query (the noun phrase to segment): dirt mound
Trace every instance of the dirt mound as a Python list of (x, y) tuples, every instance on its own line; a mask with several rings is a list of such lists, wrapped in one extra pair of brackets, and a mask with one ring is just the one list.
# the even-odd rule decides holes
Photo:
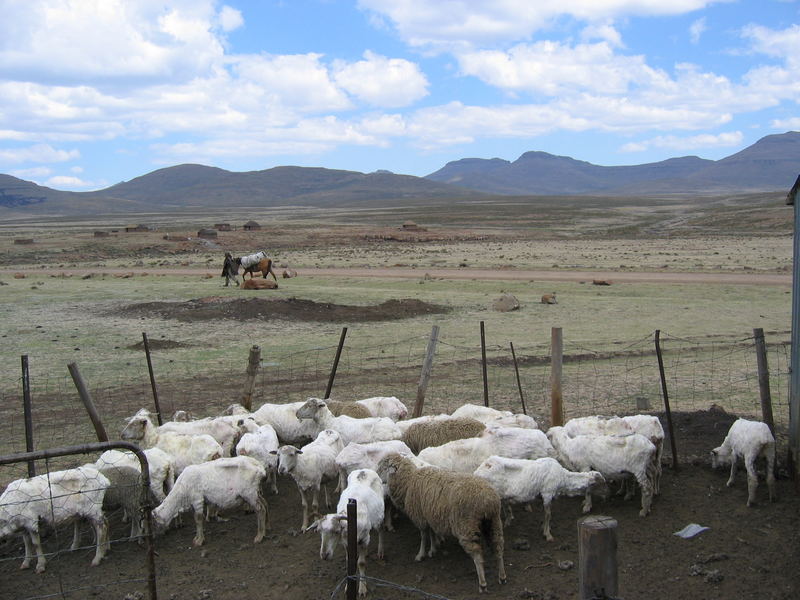
[[(148, 340), (148, 345), (150, 350), (165, 350), (179, 348), (188, 348), (192, 345), (181, 342), (165, 339), (156, 339), (154, 340)], [(144, 350), (144, 341), (139, 341), (138, 343), (128, 346), (127, 349), (136, 350)]]
[(131, 304), (113, 312), (114, 314), (138, 317), (153, 316), (187, 322), (226, 319), (232, 319), (242, 321), (280, 319), (291, 319), (295, 321), (338, 322), (362, 322), (406, 319), (429, 314), (442, 314), (450, 311), (448, 307), (411, 299), (395, 299), (371, 306), (356, 306), (327, 303), (319, 303), (309, 300), (295, 298), (281, 299), (261, 299), (257, 298), (237, 299), (229, 299), (218, 297), (207, 297), (181, 302), (155, 302)]

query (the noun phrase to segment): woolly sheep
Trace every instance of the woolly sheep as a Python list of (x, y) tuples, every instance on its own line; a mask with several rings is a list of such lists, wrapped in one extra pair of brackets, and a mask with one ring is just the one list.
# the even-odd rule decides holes
[(726, 484), (729, 488), (733, 485), (738, 459), (743, 459), (747, 473), (748, 487), (747, 507), (754, 505), (758, 479), (756, 468), (756, 460), (762, 456), (766, 461), (766, 475), (769, 498), (772, 502), (775, 497), (775, 481), (774, 474), (775, 452), (775, 440), (769, 428), (765, 423), (738, 418), (731, 426), (722, 444), (711, 451), (711, 462), (713, 468), (730, 464), (730, 476)]
[(250, 456), (256, 459), (265, 466), (267, 473), (267, 478), (271, 485), (273, 493), (278, 494), (276, 479), (277, 471), (277, 456), (271, 453), (279, 448), (279, 440), (274, 428), (270, 424), (265, 424), (258, 427), (255, 432), (248, 432), (243, 434), (236, 447), (236, 455), (245, 456)]
[(509, 427), (499, 427), (489, 426), (480, 437), (456, 440), (436, 447), (424, 448), (418, 455), (420, 459), (440, 468), (470, 474), (486, 459), (493, 454), (513, 458), (535, 459), (555, 455), (555, 451), (547, 437), (541, 430), (524, 429)]
[(397, 421), (396, 425), (400, 430), (402, 435), (410, 428), (418, 423), (423, 423), (440, 421), (452, 419), (453, 417), (448, 414), (441, 414), (439, 415), (426, 415), (409, 419)]
[[(174, 458), (169, 454), (160, 448), (154, 447), (143, 451), (147, 459), (150, 479), (150, 487), (157, 502), (162, 502), (166, 495), (171, 489), (174, 483), (175, 475), (175, 469)], [(102, 470), (115, 467), (124, 468), (133, 468), (140, 472), (141, 466), (140, 461), (132, 451), (112, 449), (102, 453), (95, 463), (98, 469)]]
[(440, 446), (454, 440), (479, 436), (486, 428), (483, 423), (475, 419), (467, 417), (453, 417), (443, 420), (435, 420), (416, 423), (407, 429), (401, 438), (415, 454), (428, 447)]
[(396, 397), (392, 396), (386, 397), (377, 396), (359, 400), (355, 403), (366, 407), (373, 417), (384, 417), (389, 418), (395, 422), (406, 419), (408, 415), (408, 410), (405, 404)]
[(499, 456), (490, 456), (475, 470), (474, 475), (487, 481), (498, 493), (503, 501), (511, 503), (530, 503), (538, 497), (542, 498), (544, 511), (543, 533), (548, 542), (553, 540), (550, 527), (552, 500), (559, 496), (585, 496), (583, 512), (587, 513), (591, 506), (591, 493), (603, 496), (607, 495), (608, 487), (602, 474), (596, 471), (578, 473), (567, 470), (554, 458), (546, 457), (533, 460), (508, 458)]
[(158, 447), (173, 457), (176, 477), (189, 465), (207, 462), (222, 457), (224, 453), (221, 445), (209, 434), (191, 435), (186, 435), (168, 431), (159, 431), (152, 421), (149, 413), (146, 409), (142, 409), (129, 419), (127, 424), (121, 433), (121, 439), (134, 442), (145, 448)]
[(368, 408), (355, 402), (349, 401), (341, 401), (329, 399), (324, 400), (334, 416), (339, 416), (344, 415), (355, 418), (369, 418), (373, 416)]
[(277, 404), (265, 403), (251, 414), (258, 425), (268, 424), (272, 425), (282, 444), (302, 445), (314, 440), (319, 432), (313, 421), (301, 420), (296, 415), (297, 410), (304, 405), (304, 401), (285, 404)]
[[(303, 508), (303, 518), (301, 529), (305, 529), (309, 524), (309, 513), (306, 492), (312, 490), (312, 509), (315, 515), (318, 511), (320, 489), (326, 482), (338, 479), (338, 472), (335, 461), (337, 455), (344, 447), (341, 437), (336, 431), (328, 429), (321, 432), (314, 441), (299, 449), (291, 445), (283, 445), (276, 451), (272, 451), (278, 456), (278, 473), (282, 475), (289, 474), (295, 482), (299, 491)], [(324, 488), (327, 506), (327, 488)]]
[(360, 419), (344, 416), (334, 417), (323, 399), (309, 398), (296, 412), (297, 419), (309, 420), (316, 424), (317, 430), (331, 429), (339, 432), (344, 444), (351, 442), (364, 443), (395, 439), (399, 439), (403, 435), (393, 420), (385, 417), (375, 417)]
[(484, 567), (484, 557), (481, 543), (489, 532), (488, 540), (496, 555), (499, 582), (505, 584), (506, 576), (503, 559), (504, 543), (501, 515), (501, 500), (496, 491), (485, 481), (471, 474), (456, 473), (429, 467), (418, 468), (407, 458), (393, 453), (380, 461), (378, 472), (382, 479), (388, 484), (390, 497), (393, 503), (410, 518), (421, 534), (420, 549), (414, 560), (420, 561), (425, 554), (426, 532), (430, 532), (431, 542), (429, 557), (434, 553), (433, 536), (453, 535), (465, 551), (474, 560), (479, 586), (479, 592), (485, 592), (487, 588)]
[(556, 451), (559, 462), (570, 470), (584, 472), (595, 470), (601, 472), (607, 480), (624, 477), (627, 473), (633, 475), (641, 489), (641, 508), (639, 515), (643, 517), (649, 513), (652, 501), (652, 482), (649, 476), (656, 451), (655, 446), (644, 436), (634, 433), (625, 436), (581, 435), (573, 438), (568, 435), (562, 426), (554, 426), (548, 430), (547, 435)]
[(328, 514), (313, 522), (305, 531), (319, 531), (321, 535), (320, 556), (323, 560), (329, 560), (333, 558), (335, 547), (339, 541), (346, 549), (348, 541), (347, 505), (352, 498), (356, 501), (358, 557), (357, 562), (359, 573), (358, 595), (363, 596), (367, 594), (367, 585), (363, 578), (366, 576), (366, 558), (371, 532), (376, 531), (378, 535), (378, 545), (377, 556), (380, 561), (384, 559), (383, 533), (384, 505), (383, 486), (380, 477), (373, 469), (357, 469), (348, 476), (346, 488), (342, 492), (335, 514)]
[(162, 503), (152, 511), (153, 517), (156, 528), (163, 531), (180, 513), (193, 509), (196, 528), (196, 534), (193, 540), (195, 547), (204, 544), (204, 508), (207, 503), (221, 510), (231, 509), (246, 503), (257, 515), (257, 532), (253, 543), (259, 543), (264, 537), (268, 522), (268, 508), (260, 488), (267, 475), (264, 466), (255, 459), (247, 456), (221, 458), (211, 462), (188, 466), (178, 477), (173, 488)]
[(102, 510), (103, 500), (110, 481), (93, 465), (89, 464), (79, 467), (12, 481), (0, 496), (0, 540), (21, 530), (26, 555), (20, 568), (28, 569), (35, 553), (37, 557), (36, 573), (44, 573), (47, 563), (42, 547), (40, 536), (40, 522), (55, 527), (75, 521), (75, 533), (71, 549), (78, 549), (80, 540), (76, 520), (87, 519), (94, 529), (96, 546), (95, 554), (91, 564), (97, 567), (109, 549), (107, 521)]

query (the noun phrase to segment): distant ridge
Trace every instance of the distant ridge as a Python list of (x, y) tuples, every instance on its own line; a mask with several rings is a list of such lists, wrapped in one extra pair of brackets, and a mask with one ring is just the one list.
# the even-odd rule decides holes
[(659, 162), (632, 166), (602, 166), (544, 152), (526, 152), (515, 161), (469, 158), (451, 162), (441, 169), (427, 176), (430, 180), (456, 185), (491, 194), (536, 195), (576, 195), (591, 194), (606, 195), (683, 194), (710, 194), (740, 192), (771, 191), (790, 187), (800, 170), (800, 131), (766, 136), (738, 153), (717, 161), (708, 160), (693, 156), (674, 158)]
[(765, 136), (753, 145), (716, 162), (690, 155), (642, 165), (606, 167), (540, 151), (525, 152), (516, 160), (467, 158), (451, 162), (425, 178), (397, 174), (384, 170), (371, 173), (320, 168), (284, 166), (259, 171), (235, 172), (203, 165), (187, 164), (160, 169), (105, 189), (91, 192), (69, 192), (56, 190), (0, 173), (0, 216), (104, 214), (126, 212), (154, 212), (192, 207), (202, 208), (299, 206), (332, 207), (351, 206), (424, 205), (432, 201), (443, 202), (471, 201), (492, 195), (605, 196), (634, 196), (692, 194), (710, 195), (788, 190), (800, 172), (800, 131)]

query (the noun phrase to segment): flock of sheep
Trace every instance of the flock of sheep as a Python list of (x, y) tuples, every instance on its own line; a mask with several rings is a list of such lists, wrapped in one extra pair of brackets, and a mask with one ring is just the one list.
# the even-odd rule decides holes
[[(607, 496), (609, 481), (619, 481), (627, 499), (640, 489), (642, 517), (650, 512), (653, 496), (659, 493), (664, 431), (657, 417), (648, 415), (577, 418), (543, 432), (532, 417), (470, 404), (464, 405), (452, 413), (408, 419), (408, 409), (396, 397), (377, 397), (351, 402), (315, 399), (289, 404), (265, 404), (252, 413), (237, 405), (230, 406), (225, 416), (193, 420), (186, 413), (176, 413), (174, 420), (157, 427), (151, 414), (143, 409), (130, 418), (120, 437), (143, 447), (150, 471), (149, 499), (143, 497), (139, 459), (130, 451), (108, 450), (93, 464), (11, 482), (0, 496), (0, 538), (21, 532), (25, 547), (24, 569), (37, 557), (36, 572), (44, 572), (46, 565), (39, 534), (40, 522), (55, 526), (76, 522), (73, 548), (80, 544), (77, 521), (87, 519), (94, 528), (96, 551), (91, 565), (99, 564), (108, 550), (108, 528), (104, 508), (122, 507), (131, 523), (131, 539), (141, 538), (142, 506), (150, 502), (156, 532), (162, 532), (186, 512), (193, 512), (196, 530), (194, 545), (204, 544), (204, 523), (222, 511), (246, 505), (254, 512), (257, 524), (254, 542), (262, 541), (268, 526), (267, 487), (277, 494), (276, 476), (289, 475), (296, 483), (302, 503), (301, 530), (320, 532), (320, 558), (331, 559), (337, 544), (347, 545), (347, 502), (357, 500), (359, 595), (366, 594), (365, 569), (367, 549), (372, 533), (378, 536), (378, 558), (383, 556), (384, 530), (393, 531), (392, 516), (402, 513), (420, 530), (420, 545), (415, 560), (433, 556), (444, 537), (454, 537), (474, 562), (480, 592), (487, 591), (483, 547), (489, 547), (495, 555), (497, 580), (505, 583), (503, 528), (513, 520), (511, 505), (528, 505), (539, 497), (544, 505), (543, 534), (550, 541), (551, 501), (560, 496), (584, 496), (583, 512), (591, 510), (593, 496)], [(738, 458), (744, 460), (748, 476), (748, 505), (754, 503), (757, 483), (755, 460), (763, 455), (767, 460), (767, 483), (771, 500), (774, 494), (775, 440), (765, 424), (741, 419), (735, 421), (722, 445), (712, 451), (712, 466), (731, 464), (728, 486), (732, 486)], [(329, 505), (327, 482), (335, 482), (340, 493), (336, 513), (319, 513), (320, 490)]]

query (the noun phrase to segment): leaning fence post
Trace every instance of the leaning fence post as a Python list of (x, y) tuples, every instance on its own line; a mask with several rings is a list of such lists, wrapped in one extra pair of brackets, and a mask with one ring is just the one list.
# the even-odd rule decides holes
[(77, 364), (73, 362), (68, 364), (68, 368), (80, 397), (91, 420), (95, 430), (99, 442), (108, 442), (108, 436), (105, 430), (100, 417), (96, 409), (89, 391), (79, 371)]
[(754, 328), (754, 334), (757, 359), (758, 375), (762, 415), (763, 422), (767, 424), (774, 437), (774, 423), (771, 398), (771, 394), (769, 378), (770, 378), (764, 332), (762, 328)]
[(339, 342), (335, 356), (334, 361), (325, 393), (324, 398), (329, 400), (338, 367), (347, 332), (347, 327), (344, 327), (341, 333)]
[(357, 506), (357, 501), (353, 498), (349, 498), (347, 506), (347, 518), (348, 528), (347, 551), (347, 579), (346, 596), (347, 600), (356, 600), (357, 596), (358, 582), (356, 575), (358, 556)]
[(519, 371), (518, 364), (513, 344), (513, 342), (509, 342), (513, 360), (516, 378), (517, 385), (521, 403), (523, 414), (527, 415), (527, 412), (525, 403), (524, 396), (521, 384)]
[(433, 363), (439, 332), (439, 325), (434, 325), (431, 332), (421, 373), (417, 391), (416, 400), (412, 416), (414, 418), (421, 416), (423, 409), (425, 396), (428, 384), (431, 376)]
[(618, 584), (616, 520), (610, 517), (597, 515), (584, 517), (578, 520), (579, 550), (579, 600), (589, 600), (596, 597), (615, 597), (618, 591)]
[(676, 443), (674, 429), (673, 425), (668, 393), (662, 352), (660, 344), (660, 330), (655, 330), (655, 345), (659, 368), (660, 377), (666, 417), (670, 440), (672, 456), (673, 456), (673, 469), (678, 470), (678, 461)]
[(256, 376), (258, 371), (261, 360), (261, 351), (259, 345), (253, 345), (250, 350), (246, 375), (245, 388), (243, 396), (242, 405), (249, 412), (252, 408), (252, 397), (254, 392)]
[[(32, 416), (32, 406), (30, 388), (29, 367), (27, 354), (21, 357), (23, 395), (23, 405), (25, 426), (26, 446), (26, 451), (31, 452), (34, 450)], [(30, 460), (27, 462), (28, 474), (29, 478), (36, 476), (35, 469), (35, 461)]]
[(484, 406), (489, 407), (488, 387), (487, 368), (485, 333), (484, 321), (480, 321), (480, 330), (481, 348), (482, 366), (483, 390)]
[(562, 397), (562, 376), (563, 354), (563, 343), (562, 328), (554, 326), (551, 330), (551, 373), (550, 377), (551, 399), (551, 426), (561, 426), (564, 422), (564, 417)]
[(159, 398), (152, 363), (148, 339), (146, 333), (147, 332), (142, 332), (144, 352), (145, 352), (151, 386), (157, 418), (159, 425), (163, 425), (163, 418), (161, 412)]

